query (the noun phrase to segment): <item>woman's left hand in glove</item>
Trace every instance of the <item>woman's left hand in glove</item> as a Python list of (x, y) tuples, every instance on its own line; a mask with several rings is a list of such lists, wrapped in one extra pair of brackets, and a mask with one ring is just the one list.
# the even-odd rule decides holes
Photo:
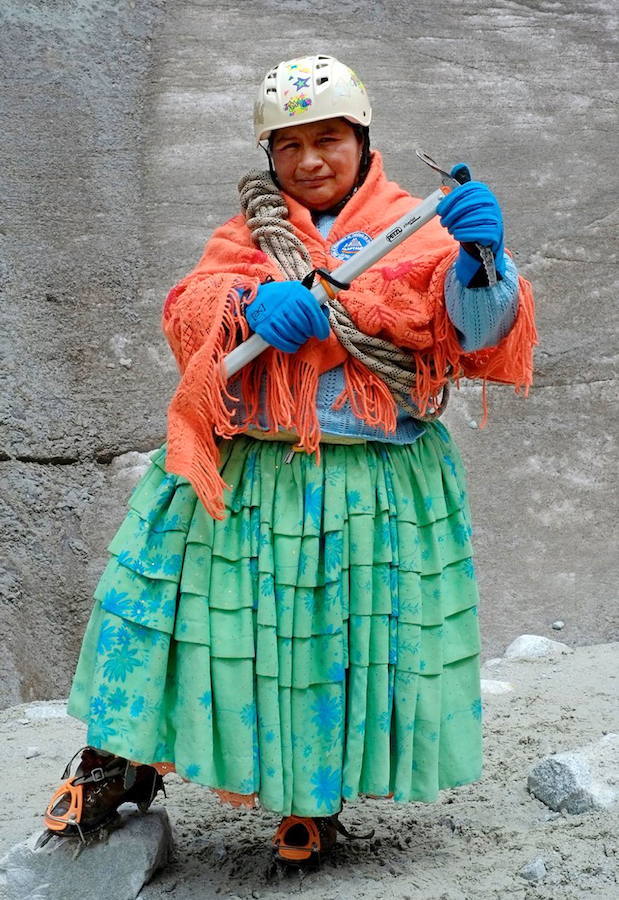
[[(453, 189), (438, 205), (437, 210), (441, 223), (457, 241), (469, 247), (461, 247), (455, 268), (457, 277), (463, 285), (468, 286), (482, 264), (480, 259), (473, 256), (475, 244), (492, 248), (497, 272), (501, 276), (505, 273), (504, 233), (501, 209), (495, 196), (487, 186), (481, 182), (469, 181)], [(459, 164), (451, 170), (452, 176), (457, 172), (462, 170), (464, 164)]]

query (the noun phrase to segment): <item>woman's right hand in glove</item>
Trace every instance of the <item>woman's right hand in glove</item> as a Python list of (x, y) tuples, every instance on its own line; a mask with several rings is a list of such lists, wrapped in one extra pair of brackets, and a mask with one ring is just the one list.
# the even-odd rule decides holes
[(278, 349), (292, 354), (312, 336), (322, 340), (328, 337), (330, 331), (326, 308), (322, 308), (311, 292), (298, 281), (286, 281), (284, 282), (271, 282), (261, 285), (254, 300), (246, 307), (245, 316), (250, 328), (257, 333), (267, 342)]

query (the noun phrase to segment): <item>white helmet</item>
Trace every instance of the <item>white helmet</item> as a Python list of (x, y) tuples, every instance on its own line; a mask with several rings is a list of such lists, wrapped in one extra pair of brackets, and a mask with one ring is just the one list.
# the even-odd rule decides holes
[(343, 117), (362, 126), (369, 126), (372, 114), (370, 102), (364, 85), (352, 70), (333, 57), (318, 55), (283, 61), (268, 72), (261, 85), (254, 109), (254, 129), (257, 143), (268, 138), (273, 130), (300, 124), (315, 122), (336, 117)]

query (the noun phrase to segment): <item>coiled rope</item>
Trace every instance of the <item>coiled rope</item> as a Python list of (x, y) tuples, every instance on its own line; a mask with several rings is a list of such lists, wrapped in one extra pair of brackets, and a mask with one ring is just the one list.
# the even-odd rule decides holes
[[(268, 171), (250, 170), (239, 182), (240, 203), (254, 242), (260, 249), (276, 262), (288, 280), (302, 280), (314, 268), (307, 247), (294, 233), (293, 225), (288, 219), (288, 210), (285, 200), (273, 181)], [(446, 408), (449, 395), (449, 384), (445, 383), (440, 401), (435, 408), (422, 416), (410, 399), (415, 380), (411, 355), (385, 339), (365, 334), (357, 329), (344, 306), (335, 298), (327, 298), (326, 303), (328, 308), (330, 325), (340, 342), (348, 352), (381, 378), (391, 392), (397, 405), (419, 421), (431, 421), (438, 418)]]
[(273, 181), (268, 171), (251, 170), (241, 180), (238, 186), (242, 211), (246, 218), (246, 223), (252, 234), (253, 241), (259, 248), (276, 262), (289, 280), (302, 280), (313, 268), (311, 257), (303, 242), (295, 235), (293, 225), (288, 219), (288, 210), (285, 200)]

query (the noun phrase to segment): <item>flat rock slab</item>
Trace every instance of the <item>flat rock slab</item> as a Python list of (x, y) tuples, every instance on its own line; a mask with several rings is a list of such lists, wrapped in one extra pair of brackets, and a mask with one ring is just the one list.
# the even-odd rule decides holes
[(481, 678), (481, 690), (482, 696), (495, 695), (501, 695), (515, 691), (513, 685), (509, 682), (500, 680), (488, 679)]
[(528, 787), (530, 792), (553, 810), (577, 814), (596, 809), (607, 809), (619, 802), (619, 734), (608, 734), (598, 741), (573, 751), (556, 754), (548, 757), (535, 766), (528, 778)]
[(24, 719), (29, 721), (33, 720), (56, 719), (67, 718), (67, 700), (56, 700), (54, 701), (39, 701), (24, 705), (23, 710)]
[(167, 864), (173, 851), (172, 831), (167, 813), (163, 808), (153, 808), (145, 816), (128, 807), (119, 811), (124, 823), (105, 838), (82, 847), (75, 840), (54, 838), (44, 846), (35, 850), (38, 833), (13, 847), (0, 864), (0, 870), (4, 870), (10, 900), (109, 900), (134, 900), (156, 871)]

